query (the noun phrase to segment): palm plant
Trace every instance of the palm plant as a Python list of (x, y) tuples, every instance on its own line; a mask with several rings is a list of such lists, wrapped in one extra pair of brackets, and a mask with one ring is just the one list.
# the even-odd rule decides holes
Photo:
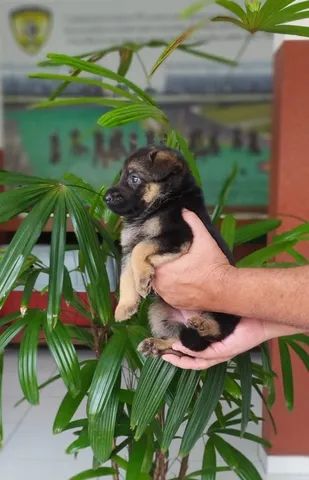
[[(144, 359), (136, 350), (138, 343), (149, 334), (147, 320), (148, 298), (143, 302), (137, 314), (126, 324), (116, 324), (112, 315), (117, 294), (111, 293), (106, 263), (110, 257), (119, 262), (118, 238), (121, 226), (119, 219), (107, 209), (102, 200), (106, 186), (99, 189), (72, 175), (56, 180), (0, 171), (0, 184), (14, 187), (0, 194), (0, 222), (5, 222), (21, 213), (27, 214), (8, 247), (1, 252), (0, 271), (0, 303), (1, 307), (18, 284), (24, 287), (19, 310), (0, 318), (0, 374), (2, 370), (3, 351), (16, 335), (22, 333), (18, 363), (19, 379), (25, 400), (34, 405), (39, 403), (40, 389), (61, 377), (67, 389), (54, 421), (53, 430), (57, 434), (70, 429), (76, 436), (66, 451), (72, 455), (89, 446), (93, 452), (93, 467), (73, 477), (78, 480), (108, 476), (118, 480), (123, 473), (127, 480), (164, 480), (168, 478), (189, 479), (215, 479), (218, 472), (234, 470), (241, 479), (254, 480), (261, 478), (253, 464), (221, 435), (241, 437), (266, 446), (267, 441), (246, 431), (249, 423), (261, 421), (252, 410), (251, 395), (254, 388), (269, 409), (275, 400), (274, 377), (266, 344), (261, 347), (262, 364), (253, 361), (249, 352), (240, 355), (227, 364), (223, 363), (204, 372), (181, 371), (159, 359)], [(114, 48), (120, 52), (120, 65), (117, 74), (96, 62), (110, 52), (105, 50), (75, 57), (51, 53), (43, 65), (51, 67), (69, 67), (68, 74), (38, 73), (33, 76), (62, 82), (49, 100), (39, 105), (47, 107), (78, 103), (96, 103), (110, 109), (97, 122), (106, 128), (151, 117), (163, 125), (167, 144), (181, 150), (198, 182), (199, 172), (185, 138), (170, 126), (168, 118), (152, 96), (126, 78), (132, 57), (143, 45), (121, 45)], [(292, 1), (280, 2), (280, 9), (270, 0), (263, 3), (246, 1), (246, 17), (237, 2), (218, 0), (217, 4), (232, 12), (242, 20), (232, 21), (239, 27), (254, 25), (250, 31), (263, 30), (278, 31), (278, 26), (296, 18), (296, 10), (309, 16), (307, 8)], [(309, 262), (294, 249), (298, 242), (308, 238), (309, 223), (302, 223), (294, 229), (273, 237), (271, 243), (239, 261), (238, 267), (263, 267), (301, 265)], [(280, 225), (280, 220), (270, 219), (239, 227), (233, 215), (223, 215), (224, 205), (231, 185), (236, 174), (236, 169), (226, 180), (213, 213), (213, 221), (218, 224), (222, 215), (221, 231), (231, 249), (273, 231)], [(304, 347), (309, 341), (305, 334), (279, 339), (286, 402), (289, 409), (293, 407), (293, 383), (290, 350), (294, 351), (308, 368), (309, 357)], [(60, 372), (42, 385), (38, 385), (36, 370), (38, 341), (42, 333)], [(97, 85), (115, 95), (111, 98), (55, 98), (72, 82)], [(74, 291), (64, 257), (67, 248), (73, 248), (78, 252), (78, 271), (82, 277), (86, 292), (86, 301)], [(31, 253), (47, 221), (52, 216), (52, 228), (49, 266), (45, 265)], [(48, 274), (48, 302), (46, 311), (28, 307), (37, 277), (41, 273)], [(195, 48), (185, 43), (192, 32), (188, 30), (164, 49), (153, 68), (153, 72), (178, 46), (196, 55)], [(65, 323), (61, 300), (89, 321), (89, 329)], [(189, 472), (189, 457), (193, 447), (200, 440), (204, 440), (200, 471)], [(169, 469), (178, 440), (181, 448), (175, 454), (180, 460), (179, 473), (173, 476)], [(89, 348), (89, 359), (79, 362), (75, 347), (77, 343)], [(87, 417), (73, 418), (80, 404), (87, 400)], [(68, 221), (72, 224), (76, 239), (74, 248), (67, 241)], [(279, 264), (272, 259), (282, 252), (288, 253), (292, 261)], [(185, 15), (191, 15), (209, 2), (198, 2)], [(290, 32), (308, 35), (308, 30), (296, 30)], [(93, 74), (95, 78), (86, 77), (85, 73)], [(263, 395), (263, 387), (267, 387), (267, 395)], [(217, 461), (221, 456), (224, 466)]]

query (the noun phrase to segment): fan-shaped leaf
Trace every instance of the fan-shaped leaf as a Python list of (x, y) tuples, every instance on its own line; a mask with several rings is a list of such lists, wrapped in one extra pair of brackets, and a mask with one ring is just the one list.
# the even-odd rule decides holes
[(199, 372), (187, 370), (183, 370), (181, 374), (177, 386), (175, 397), (169, 408), (163, 433), (163, 437), (161, 447), (164, 452), (169, 448), (171, 442), (182, 422), (187, 411), (194, 394), (195, 394), (197, 385), (200, 377)]
[[(119, 97), (127, 98), (134, 101), (138, 100), (137, 96), (132, 94), (126, 90), (115, 86), (90, 77), (63, 75), (59, 74), (45, 73), (34, 73), (29, 75), (31, 79), (32, 78), (36, 78), (50, 80), (54, 80), (63, 81), (67, 83), (76, 83), (95, 86), (102, 88), (102, 90), (106, 90), (110, 91)], [(54, 99), (50, 99), (51, 102)]]
[(127, 337), (125, 330), (121, 330), (113, 335), (104, 348), (100, 358), (90, 387), (88, 403), (88, 417), (94, 416), (98, 412), (102, 412), (106, 406), (120, 371), (125, 352)]
[(266, 220), (262, 220), (258, 222), (245, 225), (241, 226), (236, 229), (235, 236), (235, 245), (239, 245), (250, 241), (265, 235), (279, 227), (281, 225), (281, 221), (276, 219), (268, 219)]
[(0, 300), (8, 294), (12, 288), (21, 270), (26, 258), (30, 253), (42, 230), (54, 206), (56, 198), (56, 190), (48, 193), (34, 206), (32, 210), (23, 222), (15, 234), (9, 246), (5, 251), (0, 263)]
[(31, 299), (31, 297), (33, 293), (35, 284), (40, 273), (40, 270), (36, 269), (32, 271), (31, 271), (27, 277), (24, 288), (20, 305), (20, 311), (22, 315), (25, 315), (28, 309), (29, 303)]
[(309, 355), (300, 345), (295, 342), (291, 340), (289, 343), (290, 346), (302, 361), (307, 370), (309, 370)]
[(240, 480), (262, 480), (262, 478), (253, 464), (239, 451), (233, 447), (219, 436), (215, 435), (211, 438), (213, 438), (215, 446), (220, 455), (228, 466), (237, 474)]
[(59, 182), (58, 180), (22, 174), (18, 172), (13, 172), (0, 169), (0, 185), (37, 185), (38, 187), (43, 186), (47, 187), (50, 186), (56, 186)]
[(26, 322), (25, 318), (20, 318), (12, 323), (9, 327), (6, 327), (4, 331), (1, 333), (0, 338), (0, 353), (4, 351), (5, 347), (9, 344), (20, 331), (25, 327), (27, 322)]
[(3, 352), (0, 352), (0, 447), (2, 447), (3, 439), (3, 431), (2, 404), (2, 389), (3, 371), (3, 361), (4, 357)]
[(192, 414), (188, 421), (182, 440), (180, 450), (180, 454), (183, 456), (189, 453), (198, 439), (202, 434), (221, 396), (224, 386), (224, 381), (226, 373), (226, 363), (221, 363), (207, 371), (206, 379), (201, 391), (193, 408)]
[(251, 405), (252, 383), (252, 372), (251, 357), (249, 352), (246, 352), (237, 356), (235, 360), (237, 365), (237, 369), (240, 377), (240, 383), (242, 395), (241, 403), (242, 413), (241, 429), (242, 433), (245, 433), (249, 421)]
[(43, 195), (47, 193), (51, 186), (46, 185), (42, 185), (37, 184), (33, 185), (29, 185), (12, 190), (0, 193), (0, 224), (7, 221), (19, 214), (27, 212), (30, 207), (31, 207), (41, 199)]
[(123, 106), (118, 107), (113, 110), (106, 113), (99, 118), (98, 124), (104, 127), (110, 127), (108, 128), (119, 126), (128, 123), (143, 120), (148, 118), (152, 118), (157, 120), (162, 123), (167, 123), (168, 120), (165, 114), (156, 106), (142, 103), (131, 103), (131, 104)]
[(53, 425), (53, 433), (59, 433), (63, 431), (67, 426), (87, 393), (92, 380), (93, 375), (96, 367), (97, 362), (94, 360), (90, 360), (85, 364), (84, 364), (80, 371), (81, 385), (80, 391), (77, 396), (73, 397), (71, 393), (67, 392), (60, 405), (55, 418)]
[(286, 405), (289, 410), (292, 410), (294, 405), (294, 393), (293, 378), (293, 374), (290, 354), (287, 342), (284, 338), (279, 338), (278, 342), (279, 344), (280, 359), (282, 376), (285, 401)]
[(73, 57), (67, 55), (52, 53), (46, 55), (51, 61), (54, 65), (65, 65), (84, 71), (100, 76), (108, 78), (117, 82), (125, 85), (147, 103), (154, 104), (154, 102), (152, 98), (140, 88), (135, 84), (124, 77), (102, 66)]
[(20, 345), (18, 361), (18, 365), (19, 379), (22, 390), (28, 402), (35, 405), (39, 403), (39, 392), (37, 378), (37, 350), (40, 330), (44, 319), (44, 313), (39, 310), (29, 310), (25, 316), (24, 319), (27, 323), (24, 335)]
[(44, 327), (47, 343), (57, 365), (62, 378), (72, 396), (75, 397), (79, 394), (81, 386), (80, 368), (77, 356), (69, 335), (64, 325), (60, 322), (58, 322), (54, 329), (50, 329), (46, 322)]
[(236, 221), (233, 215), (229, 214), (224, 217), (224, 218), (221, 225), (221, 233), (223, 238), (227, 244), (231, 251), (232, 250), (233, 250), (234, 245), (235, 233), (236, 225)]
[(173, 52), (181, 45), (198, 29), (202, 27), (202, 25), (206, 22), (200, 22), (190, 27), (175, 38), (163, 51), (152, 67), (150, 74), (151, 77), (159, 67), (171, 54)]
[(294, 240), (288, 240), (277, 243), (268, 245), (268, 246), (258, 250), (247, 256), (239, 261), (238, 260), (237, 266), (242, 267), (255, 267), (262, 266), (266, 261), (270, 260), (280, 253), (285, 252), (287, 248), (293, 246), (298, 241)]
[[(201, 474), (201, 480), (216, 480), (216, 469), (217, 465), (216, 460), (216, 453), (213, 440), (212, 438), (209, 438), (207, 442), (204, 450), (202, 466), (202, 471), (204, 471), (205, 472)], [(209, 469), (208, 473), (207, 469)]]
[(60, 311), (60, 305), (63, 285), (64, 267), (64, 259), (66, 236), (66, 209), (65, 198), (64, 194), (59, 194), (56, 205), (54, 215), (51, 240), (50, 257), (50, 266), (49, 277), (48, 296), (47, 321), (50, 328), (53, 328), (57, 323)]
[(67, 201), (67, 205), (72, 221), (79, 245), (81, 253), (84, 259), (89, 280), (87, 287), (91, 301), (96, 310), (101, 322), (105, 325), (112, 317), (112, 312), (109, 281), (93, 221), (83, 204), (74, 191), (68, 189), (66, 195)]
[(86, 470), (70, 478), (69, 480), (86, 480), (94, 478), (96, 479), (103, 476), (111, 476), (115, 473), (114, 469), (113, 469), (109, 467), (101, 467), (99, 468)]
[(100, 463), (104, 463), (109, 459), (113, 449), (116, 423), (117, 412), (119, 400), (118, 393), (118, 387), (116, 382), (108, 400), (101, 410), (99, 410), (93, 415), (89, 415), (89, 420), (88, 431), (90, 443), (95, 457)]
[(132, 428), (137, 427), (135, 435), (135, 439), (138, 440), (142, 435), (155, 416), (161, 405), (176, 371), (176, 368), (159, 358), (152, 358), (147, 359), (142, 370), (140, 379), (136, 391), (132, 407), (131, 422)]

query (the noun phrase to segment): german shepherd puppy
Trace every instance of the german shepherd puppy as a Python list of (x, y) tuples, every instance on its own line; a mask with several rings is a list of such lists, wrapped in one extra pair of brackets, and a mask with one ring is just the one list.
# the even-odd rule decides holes
[[(197, 185), (184, 159), (178, 151), (160, 145), (141, 148), (131, 155), (125, 162), (119, 182), (107, 191), (105, 200), (109, 208), (123, 218), (123, 226), (121, 235), (122, 257), (122, 266), (120, 280), (120, 298), (115, 313), (116, 322), (129, 319), (137, 310), (141, 297), (146, 297), (150, 292), (156, 267), (186, 254), (190, 248), (193, 238), (192, 230), (182, 217), (182, 209), (187, 209), (196, 213), (231, 263), (233, 263), (232, 255), (219, 233), (212, 224), (204, 203), (202, 191)], [(156, 356), (168, 351), (176, 340), (180, 339), (183, 345), (194, 351), (204, 350), (213, 342), (221, 340), (232, 333), (239, 320), (238, 316), (215, 312), (191, 312), (174, 309), (154, 293), (155, 299), (150, 307), (149, 314), (150, 326), (154, 337), (146, 339), (137, 348), (145, 355)]]

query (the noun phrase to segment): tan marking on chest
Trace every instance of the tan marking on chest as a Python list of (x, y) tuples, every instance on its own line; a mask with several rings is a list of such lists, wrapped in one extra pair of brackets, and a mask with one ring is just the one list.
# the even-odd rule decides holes
[(157, 199), (160, 193), (160, 185), (157, 183), (152, 182), (146, 185), (146, 187), (145, 192), (143, 196), (143, 200), (147, 203), (149, 204), (153, 202), (153, 201)]
[(121, 232), (121, 243), (122, 247), (130, 246), (134, 241), (140, 233), (142, 227), (133, 225), (131, 226), (124, 226)]
[(145, 236), (149, 238), (152, 238), (158, 236), (161, 232), (161, 226), (160, 221), (158, 217), (154, 217), (145, 221), (143, 225), (142, 226), (141, 233)]

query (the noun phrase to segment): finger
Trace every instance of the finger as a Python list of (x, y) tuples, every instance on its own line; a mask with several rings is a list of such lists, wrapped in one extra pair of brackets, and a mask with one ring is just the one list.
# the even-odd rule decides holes
[(197, 358), (187, 357), (189, 356), (178, 357), (174, 355), (169, 354), (167, 355), (163, 355), (161, 358), (165, 361), (177, 367), (182, 369), (201, 370), (207, 369), (221, 362), (213, 361), (208, 361), (203, 359)]
[[(181, 342), (175, 342), (172, 346), (173, 350), (178, 351), (188, 356), (208, 360), (216, 360), (225, 361), (227, 356), (225, 349), (221, 347), (222, 342), (217, 342), (213, 344), (206, 349), (202, 351), (193, 351), (183, 346)], [(213, 348), (215, 344), (220, 344), (220, 348), (219, 349)]]

